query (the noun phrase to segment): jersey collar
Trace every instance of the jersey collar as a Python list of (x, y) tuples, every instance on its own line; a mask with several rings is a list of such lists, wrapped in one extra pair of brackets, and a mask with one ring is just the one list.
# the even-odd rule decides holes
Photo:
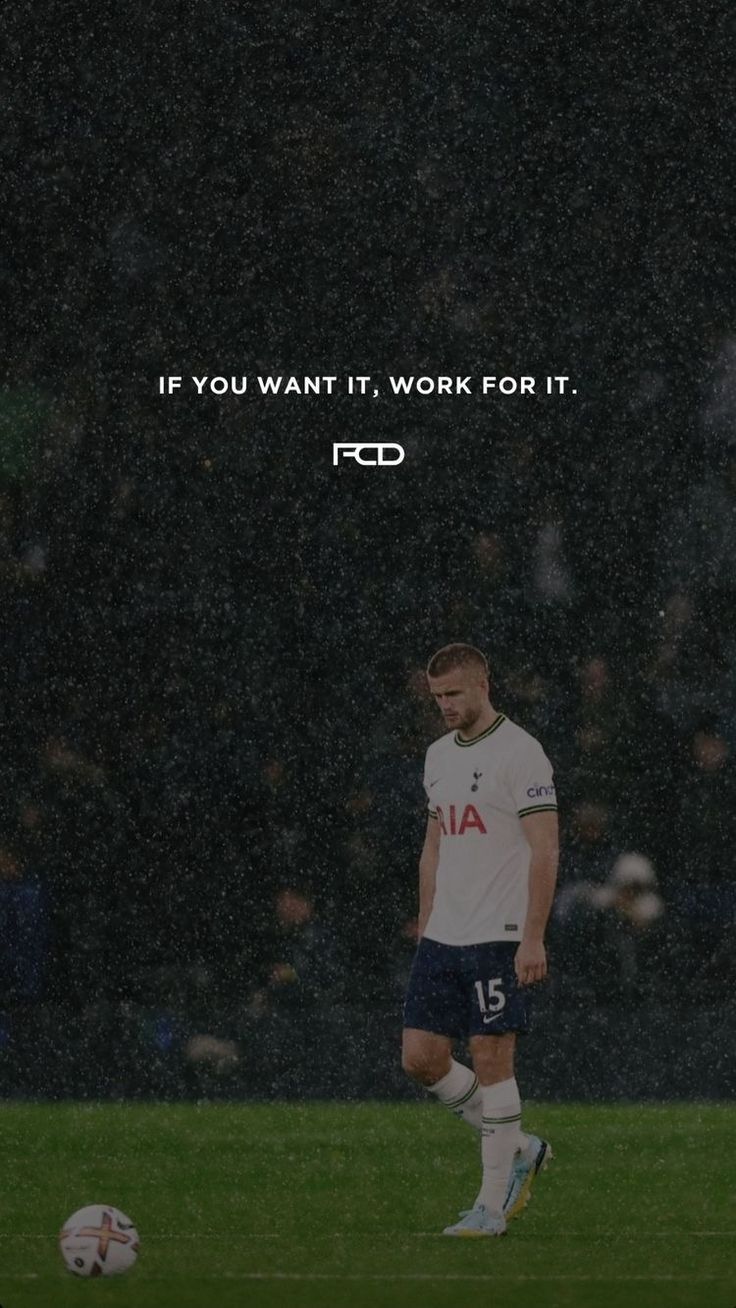
[(461, 747), (468, 747), (473, 745), (486, 738), (495, 732), (506, 719), (504, 713), (499, 713), (493, 723), (486, 729), (475, 737), (468, 739), (462, 739), (457, 731), (454, 736), (454, 742)]

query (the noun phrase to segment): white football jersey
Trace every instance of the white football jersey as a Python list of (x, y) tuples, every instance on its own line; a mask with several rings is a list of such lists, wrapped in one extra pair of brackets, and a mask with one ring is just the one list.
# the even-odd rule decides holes
[(424, 781), (430, 813), (440, 823), (440, 842), (435, 895), (425, 934), (429, 939), (455, 946), (521, 939), (527, 910), (530, 851), (520, 818), (530, 813), (557, 809), (552, 767), (538, 741), (500, 713), (490, 727), (471, 740), (463, 740), (457, 732), (448, 733), (431, 744), (426, 755)]

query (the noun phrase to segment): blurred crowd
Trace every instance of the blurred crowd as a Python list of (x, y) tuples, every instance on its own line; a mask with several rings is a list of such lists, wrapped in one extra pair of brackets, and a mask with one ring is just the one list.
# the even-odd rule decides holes
[[(489, 656), (495, 705), (540, 738), (556, 768), (564, 840), (559, 893), (550, 930), (551, 996), (575, 1005), (731, 995), (736, 915), (736, 367), (728, 135), (714, 45), (695, 79), (662, 79), (644, 29), (621, 42), (584, 25), (545, 44), (525, 15), (501, 47), (492, 28), (431, 7), (379, 16), (281, 0), (243, 21), (236, 7), (192, 9), (186, 19), (137, 2), (100, 8), (101, 32), (56, 5), (42, 33), (21, 7), (9, 17), (11, 54), (0, 154), (8, 180), (0, 332), (0, 713), (0, 1057), (11, 1017), (35, 1010), (103, 1013), (111, 1003), (144, 1013), (154, 1044), (201, 1037), (190, 1057), (227, 1062), (243, 1033), (300, 1005), (362, 1004), (396, 1013), (415, 941), (417, 859), (425, 821), (421, 758), (440, 727), (423, 679), (428, 656), (448, 640), (471, 641)], [(159, 394), (160, 375), (372, 374), (380, 395), (270, 399)], [(387, 375), (569, 374), (576, 397), (390, 398)], [(407, 458), (397, 469), (332, 468), (331, 442), (400, 440)], [(371, 76), (357, 77), (352, 51), (368, 54)], [(214, 1033), (207, 1015), (216, 1006), (229, 1020)]]
[[(156, 443), (156, 402), (121, 452), (79, 412), (24, 382), (5, 399), (0, 584), (5, 615), (0, 900), (0, 990), (3, 1006), (116, 999), (151, 1009), (225, 1007), (246, 1024), (290, 1004), (353, 1003), (397, 1007), (415, 943), (416, 867), (426, 813), (421, 781), (423, 752), (442, 728), (423, 678), (427, 656), (449, 638), (469, 640), (488, 652), (495, 704), (542, 741), (557, 770), (563, 828), (560, 886), (550, 930), (553, 995), (567, 1002), (643, 1002), (687, 989), (688, 999), (730, 993), (736, 911), (736, 620), (736, 442), (715, 441), (701, 475), (664, 496), (636, 532), (617, 522), (616, 576), (607, 576), (610, 532), (579, 484), (553, 490), (524, 434), (456, 451), (455, 474), (443, 484), (421, 463), (398, 525), (385, 481), (380, 499), (346, 478), (335, 495), (319, 469), (298, 486), (272, 468), (250, 486), (238, 479), (244, 465), (217, 468), (217, 445)], [(475, 467), (478, 479), (468, 502), (457, 493)]]

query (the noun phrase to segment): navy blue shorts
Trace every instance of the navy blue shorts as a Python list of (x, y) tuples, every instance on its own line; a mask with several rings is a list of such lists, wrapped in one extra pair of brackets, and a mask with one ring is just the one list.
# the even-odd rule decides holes
[(457, 1038), (479, 1035), (527, 1032), (529, 1021), (529, 999), (517, 981), (513, 963), (519, 942), (495, 942), (466, 946), (451, 946), (423, 937), (419, 943), (410, 975), (404, 1009), (404, 1026)]

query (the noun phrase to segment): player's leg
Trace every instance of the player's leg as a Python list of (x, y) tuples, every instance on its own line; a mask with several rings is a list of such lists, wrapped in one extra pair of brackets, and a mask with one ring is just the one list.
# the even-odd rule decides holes
[(474, 1068), (481, 1087), (483, 1110), (481, 1140), (482, 1180), (481, 1187), (471, 1209), (462, 1214), (459, 1222), (445, 1229), (444, 1234), (453, 1236), (502, 1235), (506, 1228), (504, 1208), (512, 1166), (517, 1147), (521, 1112), (518, 1091), (514, 1077), (515, 1032), (509, 1032), (499, 1035), (474, 1035), (469, 1042)]
[(453, 1038), (408, 1027), (403, 1030), (402, 1049), (402, 1068), (408, 1075), (422, 1085), (455, 1115), (461, 1118), (477, 1131), (481, 1131), (482, 1105), (482, 1095), (477, 1076), (473, 1070), (452, 1057)]
[(519, 1092), (514, 1073), (515, 1031), (497, 1035), (474, 1035), (470, 1041), (473, 1064), (481, 1086), (483, 1105), (481, 1152), (483, 1173), (481, 1187), (474, 1204), (483, 1206), (495, 1217), (502, 1217), (512, 1167), (520, 1141), (521, 1106)]
[(442, 1082), (451, 1071), (452, 1059), (452, 1038), (448, 1036), (410, 1027), (405, 1027), (402, 1034), (402, 1068), (409, 1077), (428, 1089)]
[[(479, 1010), (475, 1019), (475, 1032), (470, 1041), (473, 1063), (482, 1089), (483, 1105), (482, 1153), (483, 1179), (477, 1201), (496, 1213), (499, 1203), (507, 1221), (521, 1213), (529, 1199), (534, 1180), (552, 1156), (549, 1144), (535, 1135), (526, 1135), (521, 1130), (521, 1103), (514, 1070), (516, 1035), (528, 1029), (528, 996), (518, 985), (513, 965), (514, 948), (503, 945), (480, 948), (483, 970), (498, 973), (494, 978), (474, 983)], [(481, 1021), (485, 1032), (492, 1026), (493, 1034), (479, 1033)]]
[(481, 1188), (474, 1205), (457, 1224), (446, 1229), (448, 1235), (503, 1235), (508, 1217), (516, 1215), (521, 1181), (528, 1182), (529, 1167), (517, 1185), (517, 1162), (542, 1143), (535, 1138), (522, 1136), (520, 1131), (521, 1109), (518, 1087), (514, 1076), (514, 1056), (517, 1033), (525, 1031), (528, 1025), (527, 996), (518, 985), (513, 964), (516, 945), (504, 942), (477, 946), (466, 950), (468, 1012), (467, 1019), (474, 1068), (480, 1084), (483, 1103), (483, 1125), (481, 1145), (483, 1173)]
[(441, 1103), (479, 1132), (481, 1128), (482, 1097), (475, 1072), (452, 1057), (453, 1041), (461, 1026), (465, 1001), (457, 964), (458, 950), (423, 938), (419, 945), (412, 969), (405, 1002), (402, 1065), (407, 1074), (430, 1091)]

